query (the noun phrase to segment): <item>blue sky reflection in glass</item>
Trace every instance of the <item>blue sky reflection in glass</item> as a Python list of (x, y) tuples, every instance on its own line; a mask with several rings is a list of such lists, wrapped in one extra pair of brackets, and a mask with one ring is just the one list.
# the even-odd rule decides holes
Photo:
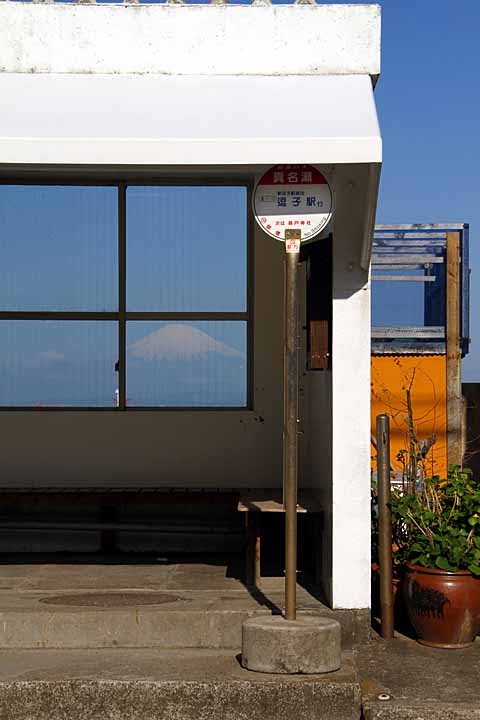
[(45, 311), (115, 311), (118, 307), (118, 262), (117, 187), (0, 185), (0, 310)]
[(117, 323), (113, 321), (71, 321), (1, 320), (0, 328), (0, 406), (59, 407), (113, 407), (118, 379), (115, 370), (115, 363), (118, 356), (118, 338)]
[(206, 311), (241, 312), (246, 310), (247, 236), (247, 187), (199, 186), (150, 186), (146, 187), (130, 186), (127, 190), (127, 311), (201, 312)]

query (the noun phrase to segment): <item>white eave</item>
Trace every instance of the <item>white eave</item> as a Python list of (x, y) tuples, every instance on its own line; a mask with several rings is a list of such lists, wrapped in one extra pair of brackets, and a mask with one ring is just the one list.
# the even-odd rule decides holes
[(371, 80), (368, 75), (259, 77), (249, 76), (134, 76), (31, 74), (0, 74), (0, 164), (165, 165), (266, 165), (280, 163), (381, 163), (382, 150)]

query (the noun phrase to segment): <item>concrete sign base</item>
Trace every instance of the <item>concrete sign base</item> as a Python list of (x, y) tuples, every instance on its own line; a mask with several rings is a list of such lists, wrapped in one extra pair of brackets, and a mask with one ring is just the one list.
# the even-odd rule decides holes
[(341, 641), (340, 624), (333, 619), (308, 616), (299, 617), (294, 621), (287, 621), (281, 616), (248, 618), (242, 625), (242, 664), (244, 668), (258, 672), (278, 674), (316, 674), (332, 672), (339, 669), (341, 664)]

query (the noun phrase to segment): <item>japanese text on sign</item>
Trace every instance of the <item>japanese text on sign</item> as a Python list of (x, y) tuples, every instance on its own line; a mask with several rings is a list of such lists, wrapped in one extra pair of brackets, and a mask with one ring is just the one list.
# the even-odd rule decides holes
[(284, 241), (285, 228), (301, 229), (301, 241), (307, 240), (318, 234), (328, 224), (332, 213), (332, 195), (326, 179), (318, 169), (309, 165), (280, 165), (272, 168), (262, 176), (256, 187), (254, 195), (254, 212), (257, 221), (268, 235)]

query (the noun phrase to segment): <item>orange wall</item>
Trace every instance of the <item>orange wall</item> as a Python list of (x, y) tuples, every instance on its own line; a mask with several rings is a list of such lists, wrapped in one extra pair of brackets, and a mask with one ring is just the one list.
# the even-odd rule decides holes
[[(446, 356), (373, 356), (372, 361), (372, 432), (375, 433), (375, 418), (380, 413), (389, 413), (391, 421), (391, 464), (395, 470), (401, 470), (401, 465), (396, 459), (397, 453), (402, 449), (408, 449), (406, 389), (411, 386), (411, 394), (414, 423), (419, 441), (423, 440), (436, 433), (436, 442), (428, 456), (428, 470), (435, 474), (445, 475), (447, 469), (446, 446)], [(376, 454), (372, 447), (372, 455)]]

